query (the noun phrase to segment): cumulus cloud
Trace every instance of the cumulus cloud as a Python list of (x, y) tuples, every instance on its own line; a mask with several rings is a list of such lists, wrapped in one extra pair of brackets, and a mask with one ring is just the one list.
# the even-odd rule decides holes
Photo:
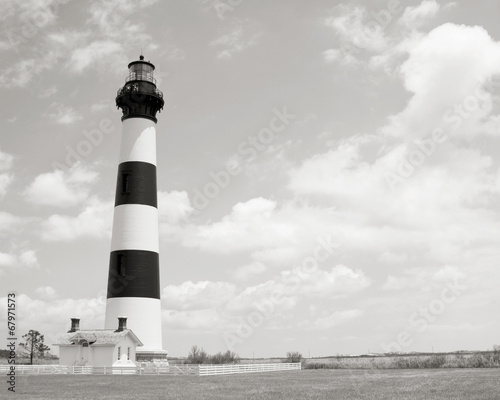
[(120, 55), (124, 51), (120, 43), (108, 40), (106, 41), (100, 40), (96, 40), (83, 47), (78, 48), (73, 51), (69, 60), (68, 61), (68, 68), (74, 72), (81, 73), (90, 66), (96, 67), (103, 66), (103, 62), (108, 60), (109, 57)]
[(47, 300), (51, 300), (56, 298), (57, 294), (54, 288), (50, 286), (44, 286), (36, 288), (34, 292), (38, 299)]
[(170, 310), (198, 310), (208, 308), (216, 308), (224, 304), (235, 295), (236, 287), (232, 284), (225, 282), (220, 282), (200, 281), (195, 283), (191, 281), (186, 281), (179, 285), (169, 285), (164, 288), (162, 292), (162, 299), (166, 308)]
[(293, 287), (297, 285), (296, 291), (302, 295), (307, 295), (315, 297), (332, 298), (346, 297), (347, 296), (363, 290), (371, 285), (371, 280), (366, 276), (362, 270), (354, 270), (343, 265), (338, 265), (328, 270), (322, 269), (317, 266), (312, 267), (303, 265), (290, 270), (281, 272), (282, 281)]
[(0, 211), (0, 237), (4, 237), (8, 234), (10, 234), (15, 231), (18, 230), (21, 225), (25, 222), (24, 218), (19, 217), (7, 212)]
[(438, 290), (448, 284), (458, 285), (463, 288), (467, 274), (456, 266), (446, 265), (442, 267), (436, 268), (432, 270), (420, 268), (407, 269), (404, 275), (400, 276), (388, 275), (383, 287), (384, 290), (393, 291), (397, 291), (410, 288), (418, 288), (423, 291)]
[(41, 239), (48, 242), (70, 242), (80, 238), (109, 238), (111, 235), (111, 224), (113, 212), (113, 201), (103, 201), (95, 197), (88, 198), (85, 207), (77, 216), (54, 214), (49, 217), (41, 223)]
[(500, 66), (500, 43), (494, 42), (484, 28), (478, 26), (472, 27), (447, 23), (434, 29), (406, 49), (409, 56), (400, 69), (405, 87), (412, 95), (405, 109), (389, 119), (389, 124), (381, 130), (386, 134), (403, 138), (411, 138), (427, 136), (436, 128), (440, 128), (449, 133), (474, 137), (481, 133), (480, 124), (483, 119), (491, 114), (492, 106), (492, 97), (485, 85), (498, 73)]
[(405, 26), (409, 28), (415, 28), (419, 27), (425, 23), (428, 19), (434, 17), (438, 13), (440, 9), (440, 5), (434, 0), (425, 0), (417, 6), (410, 6), (406, 7), (402, 16), (398, 21), (398, 23)]
[(0, 252), (0, 275), (7, 271), (11, 272), (14, 271), (22, 271), (26, 269), (39, 268), (39, 263), (35, 251), (31, 250), (26, 250), (22, 251), (13, 251), (8, 253)]
[[(160, 224), (170, 225), (170, 226), (179, 224), (181, 221), (186, 222), (194, 209), (190, 202), (187, 192), (174, 190), (170, 192), (160, 191), (158, 193), (158, 210), (160, 217)], [(166, 225), (165, 227), (166, 231), (168, 228)]]
[(13, 164), (14, 158), (11, 154), (5, 153), (0, 150), (0, 199), (7, 193), (7, 190), (12, 181), (13, 176), (10, 172)]
[[(55, 343), (62, 333), (67, 332), (70, 327), (70, 318), (75, 317), (80, 319), (80, 329), (101, 329), (104, 325), (104, 320), (106, 299), (105, 296), (94, 298), (73, 299), (63, 298), (38, 298), (38, 294), (42, 291), (47, 292), (47, 288), (38, 290), (36, 294), (37, 298), (22, 293), (18, 294), (17, 299), (22, 308), (22, 317), (23, 321), (29, 321), (30, 325), (27, 329), (34, 327), (45, 336), (45, 343), (51, 347), (51, 352), (57, 354), (58, 350), (56, 346), (50, 346)], [(2, 297), (0, 307), (1, 311), (0, 322), (4, 323), (7, 314), (6, 309), (7, 302), (6, 297)]]
[(91, 185), (97, 181), (98, 177), (98, 173), (91, 169), (81, 164), (77, 163), (68, 170), (56, 170), (52, 172), (43, 173), (37, 176), (24, 192), (24, 198), (33, 204), (66, 208), (77, 205), (87, 200), (90, 193)]
[[(272, 243), (276, 235), (286, 234), (286, 225), (278, 222), (271, 225), (271, 216), (276, 206), (276, 202), (262, 198), (256, 198), (243, 203), (237, 203), (233, 208), (231, 214), (224, 217), (218, 222), (208, 225), (198, 226), (190, 235), (185, 238), (184, 243), (189, 246), (198, 246), (204, 249), (224, 253), (253, 249)], [(265, 225), (266, 229), (262, 229)]]

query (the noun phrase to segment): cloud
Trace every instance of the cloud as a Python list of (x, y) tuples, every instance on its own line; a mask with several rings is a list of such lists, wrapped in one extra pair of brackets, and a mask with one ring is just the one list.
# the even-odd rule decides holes
[(89, 10), (90, 16), (87, 21), (87, 25), (92, 28), (89, 37), (90, 43), (86, 42), (74, 47), (69, 58), (67, 66), (71, 72), (80, 73), (89, 68), (99, 69), (108, 68), (119, 71), (122, 66), (127, 63), (125, 48), (142, 48), (146, 51), (154, 52), (157, 48), (152, 37), (146, 33), (148, 27), (136, 22), (137, 20), (134, 16), (154, 4), (158, 0), (143, 0), (139, 1), (125, 0), (110, 0), (105, 2), (99, 1), (92, 1)]
[(43, 55), (37, 58), (27, 58), (16, 63), (10, 67), (4, 68), (0, 76), (0, 86), (8, 88), (17, 87), (24, 87), (31, 82), (33, 78), (42, 73), (43, 71), (52, 69), (56, 63), (54, 62), (59, 58), (59, 53), (55, 51), (48, 51), (43, 53)]
[(191, 281), (186, 281), (179, 285), (169, 285), (164, 288), (162, 292), (162, 301), (166, 308), (170, 310), (195, 310), (215, 308), (222, 306), (235, 295), (236, 287), (232, 284), (225, 282), (220, 282), (200, 281), (195, 283)]
[(417, 28), (424, 24), (428, 19), (434, 17), (438, 13), (440, 9), (440, 5), (434, 0), (425, 0), (417, 6), (411, 7), (413, 6), (406, 7), (404, 13), (398, 21), (398, 23), (408, 28)]
[(75, 122), (83, 119), (83, 117), (73, 108), (60, 103), (53, 103), (49, 108), (46, 114), (49, 118), (55, 121), (56, 123), (64, 125), (69, 125)]
[(226, 48), (224, 50), (220, 50), (217, 54), (217, 58), (222, 59), (230, 59), (236, 54), (241, 52), (245, 49), (254, 45), (257, 44), (260, 34), (254, 34), (250, 39), (244, 40), (243, 37), (244, 35), (243, 26), (237, 25), (230, 34), (224, 35), (217, 39), (211, 42), (211, 45), (216, 46), (221, 46)]
[(468, 274), (456, 266), (445, 265), (445, 266), (430, 270), (422, 268), (407, 269), (403, 276), (388, 275), (383, 287), (384, 290), (393, 291), (398, 291), (411, 288), (417, 288), (421, 291), (425, 291), (438, 290), (447, 284), (459, 285), (462, 289)]
[[(80, 329), (102, 329), (104, 325), (105, 306), (106, 300), (104, 296), (92, 298), (75, 299), (65, 298), (35, 298), (22, 293), (18, 293), (17, 298), (18, 304), (22, 304), (22, 319), (30, 325), (23, 325), (24, 332), (18, 332), (21, 334), (27, 333), (29, 329), (35, 329), (45, 336), (45, 343), (51, 347), (51, 353), (58, 353), (57, 347), (52, 346), (62, 334), (68, 331), (70, 327), (70, 317), (80, 318)], [(7, 302), (6, 297), (2, 297), (0, 306), (1, 312), (0, 320), (3, 324), (5, 320)], [(47, 288), (38, 290), (47, 292)]]
[[(354, 65), (358, 63), (361, 53), (365, 50), (370, 52), (380, 53), (388, 48), (390, 41), (385, 32), (384, 33), (385, 25), (381, 25), (379, 21), (370, 17), (364, 7), (340, 4), (333, 9), (332, 16), (327, 17), (324, 21), (325, 25), (333, 29), (335, 33), (340, 48), (333, 48), (323, 52), (324, 61), (329, 63), (337, 61), (347, 65)], [(389, 22), (393, 17), (389, 15)]]
[(105, 2), (93, 0), (90, 6), (90, 16), (88, 23), (96, 26), (105, 37), (116, 38), (122, 38), (126, 41), (140, 39), (144, 40), (151, 37), (143, 33), (144, 27), (136, 23), (136, 19), (132, 17), (143, 9), (151, 6), (157, 2), (157, 0), (141, 0), (137, 1), (131, 0), (109, 0)]
[(223, 321), (215, 309), (203, 309), (201, 310), (190, 310), (186, 311), (172, 310), (166, 310), (162, 311), (162, 318), (164, 325), (169, 327), (169, 329), (173, 329), (197, 331), (205, 331), (220, 330), (220, 326)]
[(57, 298), (57, 294), (54, 288), (50, 286), (44, 286), (42, 287), (38, 287), (34, 292), (36, 295), (38, 299), (45, 300), (51, 300)]
[[(303, 266), (297, 267), (291, 270), (281, 272), (282, 282), (290, 282), (294, 281), (298, 282), (299, 286), (296, 290), (299, 294), (315, 297), (329, 298), (329, 299), (349, 296), (366, 288), (371, 285), (371, 280), (366, 276), (362, 270), (354, 270), (343, 265), (338, 265), (328, 270), (323, 269), (316, 266), (312, 267), (308, 266)], [(291, 285), (296, 285), (292, 282)]]
[(408, 259), (408, 255), (405, 253), (395, 253), (387, 251), (381, 254), (379, 258), (381, 262), (391, 264), (396, 264), (403, 265)]
[(272, 309), (276, 308), (275, 313), (279, 314), (278, 310), (287, 311), (294, 309), (298, 302), (313, 299), (333, 299), (351, 296), (367, 288), (371, 283), (370, 279), (360, 270), (354, 270), (340, 264), (327, 270), (308, 265), (282, 271), (272, 279), (246, 288), (227, 302), (225, 311), (236, 315), (262, 309), (265, 304), (274, 303)]
[(434, 129), (439, 128), (454, 135), (473, 137), (483, 133), (479, 123), (491, 113), (492, 105), (492, 98), (486, 86), (500, 69), (500, 43), (493, 41), (484, 28), (478, 26), (472, 27), (447, 23), (436, 28), (407, 47), (408, 58), (400, 67), (401, 74), (405, 87), (412, 95), (405, 109), (401, 112), (389, 118), (389, 124), (382, 129), (383, 133), (392, 136), (410, 138), (428, 136)]
[(43, 90), (39, 93), (39, 97), (42, 98), (46, 98), (51, 96), (56, 93), (57, 93), (58, 90), (56, 86), (52, 86), (52, 87)]
[(182, 238), (185, 227), (184, 226), (187, 221), (194, 210), (190, 202), (187, 192), (183, 191), (173, 191), (169, 192), (163, 191), (158, 191), (159, 226), (160, 238), (162, 239), (174, 241)]
[(190, 203), (187, 192), (183, 191), (170, 191), (172, 192), (158, 191), (158, 198), (160, 220), (168, 224), (177, 224), (181, 221), (187, 221), (188, 217), (194, 210)]
[(81, 73), (90, 66), (97, 68), (102, 68), (104, 63), (109, 62), (109, 58), (123, 53), (123, 48), (120, 43), (108, 40), (107, 41), (97, 40), (85, 46), (78, 48), (73, 51), (67, 64), (70, 70), (77, 73)]
[(19, 252), (12, 252), (6, 253), (0, 252), (0, 276), (6, 271), (12, 272), (13, 271), (22, 271), (26, 269), (37, 268), (39, 267), (39, 263), (36, 254), (33, 250), (26, 250)]
[(82, 203), (88, 199), (91, 185), (97, 181), (99, 174), (93, 170), (77, 162), (69, 170), (56, 170), (52, 172), (43, 173), (37, 176), (34, 180), (25, 190), (23, 194), (25, 199), (31, 203), (39, 205), (60, 207), (64, 208), (74, 206)]
[(12, 182), (13, 178), (12, 173), (11, 175), (10, 171), (13, 165), (14, 157), (10, 154), (0, 151), (0, 199), (5, 196), (8, 188)]
[(115, 102), (110, 99), (105, 99), (91, 105), (90, 112), (92, 113), (96, 113), (107, 110), (107, 111), (111, 111), (115, 112), (116, 111), (116, 107)]
[(5, 237), (9, 235), (18, 230), (21, 225), (25, 222), (25, 219), (14, 215), (8, 212), (0, 211), (0, 237)]
[(337, 311), (325, 317), (319, 318), (312, 322), (305, 321), (299, 325), (303, 328), (310, 329), (314, 329), (321, 330), (330, 329), (337, 326), (337, 325), (345, 323), (353, 319), (358, 318), (363, 315), (363, 311), (359, 309), (353, 309), (351, 310)]
[(383, 286), (384, 291), (385, 290), (401, 290), (406, 288), (409, 284), (409, 282), (408, 278), (404, 277), (396, 277), (392, 275), (389, 275), (386, 281)]
[(255, 276), (260, 275), (265, 272), (268, 268), (265, 264), (259, 261), (256, 261), (244, 266), (239, 267), (232, 272), (233, 277), (238, 280), (244, 281), (250, 278)]
[[(188, 246), (198, 246), (204, 249), (217, 252), (226, 253), (251, 249), (258, 248), (272, 243), (274, 234), (285, 231), (285, 227), (275, 223), (271, 225), (271, 216), (276, 206), (276, 202), (262, 198), (256, 198), (243, 203), (237, 203), (233, 208), (231, 214), (222, 218), (222, 220), (211, 225), (204, 225), (196, 227), (190, 236), (185, 238), (184, 244)], [(261, 229), (266, 225), (267, 234)]]
[(54, 214), (41, 223), (41, 239), (48, 242), (70, 242), (80, 238), (107, 238), (111, 237), (111, 225), (113, 210), (113, 201), (102, 201), (95, 197), (90, 197), (87, 201), (84, 209), (76, 216)]

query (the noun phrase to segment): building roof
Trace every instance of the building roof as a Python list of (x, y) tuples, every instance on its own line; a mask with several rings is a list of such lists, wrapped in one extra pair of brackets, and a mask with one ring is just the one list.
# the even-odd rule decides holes
[(71, 345), (81, 341), (85, 341), (92, 345), (113, 345), (119, 342), (124, 336), (130, 335), (131, 339), (139, 346), (143, 346), (143, 344), (131, 330), (127, 329), (117, 332), (111, 329), (104, 329), (102, 330), (80, 330), (64, 334), (59, 337), (54, 345)]

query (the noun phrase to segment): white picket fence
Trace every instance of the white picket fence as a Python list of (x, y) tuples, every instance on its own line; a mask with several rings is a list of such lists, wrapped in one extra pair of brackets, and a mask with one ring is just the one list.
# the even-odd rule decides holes
[[(41, 375), (58, 374), (89, 374), (93, 375), (112, 374), (126, 375), (130, 374), (143, 375), (189, 375), (206, 376), (215, 375), (280, 371), (301, 370), (301, 363), (268, 363), (266, 364), (233, 364), (211, 365), (189, 365), (185, 364), (162, 366), (149, 365), (145, 367), (103, 367), (81, 366), (41, 365), (16, 365), (15, 370), (16, 374), (37, 374)], [(10, 369), (10, 365), (0, 365), (0, 374), (6, 374)]]
[(232, 364), (210, 365), (199, 365), (199, 375), (202, 376), (212, 375), (231, 374), (245, 373), (264, 372), (280, 371), (301, 370), (301, 363), (269, 363), (267, 364)]

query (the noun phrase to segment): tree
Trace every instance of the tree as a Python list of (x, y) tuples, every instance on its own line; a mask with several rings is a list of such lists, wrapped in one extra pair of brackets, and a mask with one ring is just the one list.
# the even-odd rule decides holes
[(302, 358), (303, 358), (301, 353), (299, 352), (287, 352), (286, 357), (286, 361), (284, 362), (291, 363), (296, 363), (301, 362)]
[(194, 345), (193, 345), (187, 358), (186, 363), (189, 364), (201, 364), (205, 363), (209, 356), (205, 351), (203, 348), (198, 348), (198, 346)]
[(35, 353), (43, 357), (46, 351), (50, 350), (50, 348), (44, 344), (44, 335), (41, 335), (39, 331), (34, 330), (30, 330), (26, 335), (23, 335), (24, 343), (19, 343), (30, 355), (30, 364), (33, 365), (33, 357)]

